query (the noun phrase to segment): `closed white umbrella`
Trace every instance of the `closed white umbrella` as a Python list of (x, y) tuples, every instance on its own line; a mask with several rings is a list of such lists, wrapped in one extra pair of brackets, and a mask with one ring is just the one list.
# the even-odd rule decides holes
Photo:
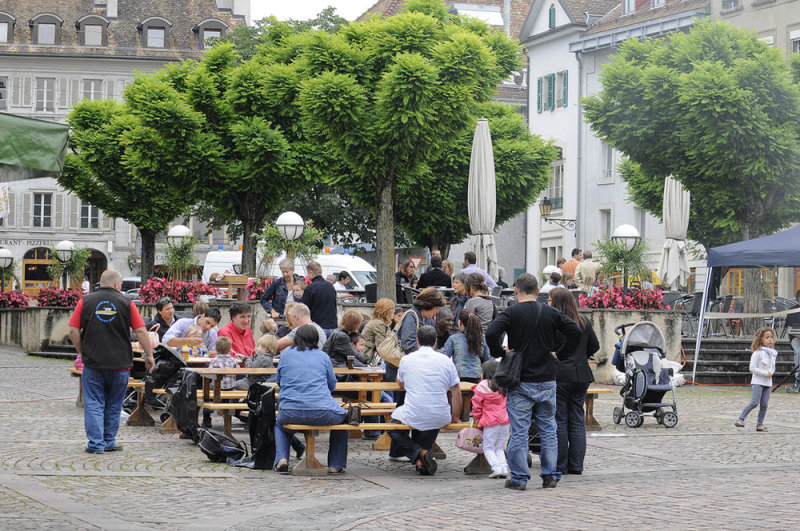
[(666, 237), (656, 275), (661, 279), (663, 285), (674, 288), (687, 286), (689, 277), (691, 273), (688, 261), (686, 241), (690, 212), (690, 194), (681, 183), (668, 176), (665, 180), (663, 203), (663, 220)]
[(496, 207), (496, 180), (492, 146), (488, 120), (482, 117), (478, 122), (474, 134), (469, 171), (468, 196), (468, 211), (472, 235), (472, 245), (477, 257), (477, 265), (488, 273), (492, 278), (497, 278), (497, 255), (493, 236), (495, 227)]

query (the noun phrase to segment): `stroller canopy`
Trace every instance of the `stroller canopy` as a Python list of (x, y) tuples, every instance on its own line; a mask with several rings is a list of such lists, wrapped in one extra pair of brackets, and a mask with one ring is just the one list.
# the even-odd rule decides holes
[(662, 354), (666, 354), (666, 346), (664, 337), (660, 329), (653, 322), (647, 321), (641, 321), (636, 323), (629, 329), (624, 338), (622, 348), (622, 353), (628, 353), (635, 349), (648, 347), (657, 348)]

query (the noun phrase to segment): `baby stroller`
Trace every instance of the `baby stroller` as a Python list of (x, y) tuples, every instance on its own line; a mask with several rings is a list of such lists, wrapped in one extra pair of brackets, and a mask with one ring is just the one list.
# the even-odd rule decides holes
[[(665, 341), (661, 330), (653, 323), (649, 321), (621, 325), (614, 331), (622, 337), (612, 361), (618, 370), (626, 375), (625, 383), (620, 393), (623, 398), (622, 407), (615, 407), (613, 411), (613, 421), (618, 425), (624, 417), (626, 426), (633, 428), (639, 427), (644, 423), (644, 413), (652, 413), (658, 422), (668, 428), (672, 428), (677, 425), (678, 419), (674, 388), (671, 382), (672, 369), (662, 368), (661, 361), (665, 356)], [(662, 401), (668, 391), (672, 393), (672, 403)], [(626, 334), (626, 327), (632, 327)], [(631, 410), (626, 414), (625, 409)]]

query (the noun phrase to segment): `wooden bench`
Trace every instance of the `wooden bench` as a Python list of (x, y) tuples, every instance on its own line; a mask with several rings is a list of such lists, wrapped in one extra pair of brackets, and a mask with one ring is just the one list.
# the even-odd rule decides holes
[(593, 407), (594, 401), (599, 394), (612, 394), (617, 392), (617, 390), (612, 388), (596, 388), (590, 387), (587, 392), (587, 396), (585, 404), (586, 411), (585, 414), (585, 427), (586, 431), (601, 431), (602, 427), (593, 415)]
[[(306, 444), (306, 448), (303, 459), (291, 471), (291, 475), (310, 476), (327, 476), (327, 469), (315, 457), (316, 439), (318, 431), (369, 430), (412, 430), (413, 428), (405, 424), (391, 423), (362, 423), (357, 426), (346, 424), (319, 426), (296, 424), (285, 424), (284, 428), (303, 433)], [(445, 430), (459, 430), (469, 426), (469, 423), (451, 423), (440, 429)]]
[[(82, 408), (83, 406), (82, 382), (81, 379), (83, 370), (72, 367), (67, 369), (71, 376), (79, 378), (79, 389), (78, 395), (76, 401), (76, 407)], [(138, 379), (130, 378), (128, 384), (128, 388), (144, 389), (144, 382)]]

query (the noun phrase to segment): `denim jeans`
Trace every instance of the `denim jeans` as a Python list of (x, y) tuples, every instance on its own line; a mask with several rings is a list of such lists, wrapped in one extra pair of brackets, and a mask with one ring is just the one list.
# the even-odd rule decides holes
[(739, 421), (743, 422), (748, 414), (757, 406), (759, 406), (759, 410), (757, 420), (757, 426), (762, 426), (767, 411), (771, 388), (770, 386), (766, 386), (754, 384), (751, 385), (752, 390), (751, 401), (746, 405), (738, 419)]
[(541, 478), (550, 476), (559, 481), (562, 475), (557, 468), (558, 447), (557, 438), (557, 427), (555, 418), (556, 404), (556, 381), (545, 382), (522, 382), (507, 394), (507, 406), (511, 427), (511, 435), (507, 450), (512, 483), (526, 484), (531, 476), (527, 462), (529, 430), (533, 415), (541, 440)]
[[(433, 430), (413, 430), (409, 431), (401, 430), (388, 430), (391, 441), (391, 450), (390, 455), (394, 457), (406, 456), (413, 464), (417, 460), (422, 449), (431, 450), (436, 441), (439, 432), (438, 428)], [(393, 420), (392, 423), (400, 423)]]
[[(790, 346), (794, 352), (794, 364), (796, 368), (800, 363), (800, 338), (792, 338), (790, 342)], [(795, 385), (800, 389), (800, 370), (795, 372)]]
[(588, 383), (558, 383), (557, 388), (557, 405), (556, 414), (558, 442), (558, 469), (562, 474), (569, 471), (582, 471), (586, 448), (585, 416), (584, 405), (589, 385)]
[(119, 426), (123, 402), (129, 379), (129, 370), (120, 371), (114, 370), (100, 370), (84, 366), (81, 382), (84, 402), (84, 420), (89, 449), (97, 452), (104, 451), (114, 446)]
[[(346, 413), (340, 413), (330, 410), (309, 410), (287, 409), (281, 408), (277, 417), (274, 431), (275, 435), (276, 451), (275, 463), (283, 459), (288, 461), (290, 444), (295, 432), (284, 428), (284, 424), (294, 424), (317, 425), (323, 426), (344, 423), (347, 417)], [(347, 459), (349, 431), (343, 430), (341, 431), (330, 431), (330, 437), (328, 455), (328, 467), (346, 469)]]

